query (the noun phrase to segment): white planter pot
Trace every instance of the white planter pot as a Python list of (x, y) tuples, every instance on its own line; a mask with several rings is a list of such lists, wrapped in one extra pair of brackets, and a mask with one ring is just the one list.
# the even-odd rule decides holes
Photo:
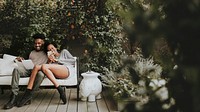
[(80, 89), (81, 100), (86, 101), (88, 97), (88, 101), (96, 101), (96, 99), (100, 99), (101, 98), (100, 94), (102, 90), (102, 86), (101, 82), (98, 78), (98, 76), (101, 74), (91, 71), (90, 71), (80, 74), (84, 77), (83, 78), (81, 82), (79, 87)]

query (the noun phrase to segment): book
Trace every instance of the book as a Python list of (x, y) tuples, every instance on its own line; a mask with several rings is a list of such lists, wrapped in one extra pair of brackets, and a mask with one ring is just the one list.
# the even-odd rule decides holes
[(29, 60), (22, 60), (22, 62), (23, 66), (27, 69), (33, 69), (34, 65), (32, 61), (33, 60), (27, 59)]

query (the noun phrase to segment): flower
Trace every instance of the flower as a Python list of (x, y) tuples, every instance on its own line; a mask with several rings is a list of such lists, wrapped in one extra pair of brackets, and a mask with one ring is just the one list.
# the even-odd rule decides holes
[(149, 84), (150, 88), (151, 86), (153, 90), (155, 90), (160, 87), (165, 85), (166, 83), (167, 82), (163, 79), (152, 79), (150, 83)]
[(168, 89), (165, 87), (160, 88), (157, 92), (156, 90), (155, 94), (161, 101), (167, 100), (169, 96), (168, 93)]

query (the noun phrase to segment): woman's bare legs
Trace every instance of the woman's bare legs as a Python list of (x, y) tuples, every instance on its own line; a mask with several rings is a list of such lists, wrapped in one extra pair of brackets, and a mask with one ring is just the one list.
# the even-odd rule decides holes
[(61, 100), (65, 103), (63, 104), (66, 104), (66, 95), (64, 90), (58, 83), (56, 79), (57, 78), (62, 78), (60, 79), (67, 78), (69, 76), (69, 72), (67, 68), (63, 65), (51, 64), (46, 64), (42, 65), (42, 70), (49, 79), (54, 85), (58, 91), (60, 95)]
[(68, 72), (69, 73), (68, 69), (63, 65), (51, 64), (43, 64), (41, 68), (42, 68), (42, 70), (49, 79), (55, 86), (56, 87), (60, 86), (59, 85), (56, 79), (57, 78), (63, 79), (68, 77), (69, 76)]
[(28, 89), (32, 90), (35, 79), (37, 74), (40, 69), (41, 71), (41, 65), (35, 65), (31, 73), (31, 76), (30, 76), (27, 88)]

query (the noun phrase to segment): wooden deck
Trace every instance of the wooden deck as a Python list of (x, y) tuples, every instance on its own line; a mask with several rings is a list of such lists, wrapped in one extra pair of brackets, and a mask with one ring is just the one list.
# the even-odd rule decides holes
[[(75, 88), (69, 88), (71, 89), (66, 89), (66, 93), (68, 102), (66, 104), (62, 104), (62, 102), (59, 97), (59, 95), (56, 89), (41, 89), (35, 92), (33, 97), (32, 102), (30, 105), (26, 105), (22, 107), (14, 107), (11, 109), (6, 110), (2, 109), (4, 104), (9, 100), (10, 93), (9, 90), (5, 90), (4, 92), (6, 92), (4, 94), (0, 94), (0, 112), (117, 112), (115, 107), (112, 102), (108, 101), (104, 92), (101, 93), (102, 97), (100, 100), (96, 100), (96, 102), (92, 102), (77, 100), (77, 92)], [(19, 95), (20, 97), (23, 93), (21, 90)]]

